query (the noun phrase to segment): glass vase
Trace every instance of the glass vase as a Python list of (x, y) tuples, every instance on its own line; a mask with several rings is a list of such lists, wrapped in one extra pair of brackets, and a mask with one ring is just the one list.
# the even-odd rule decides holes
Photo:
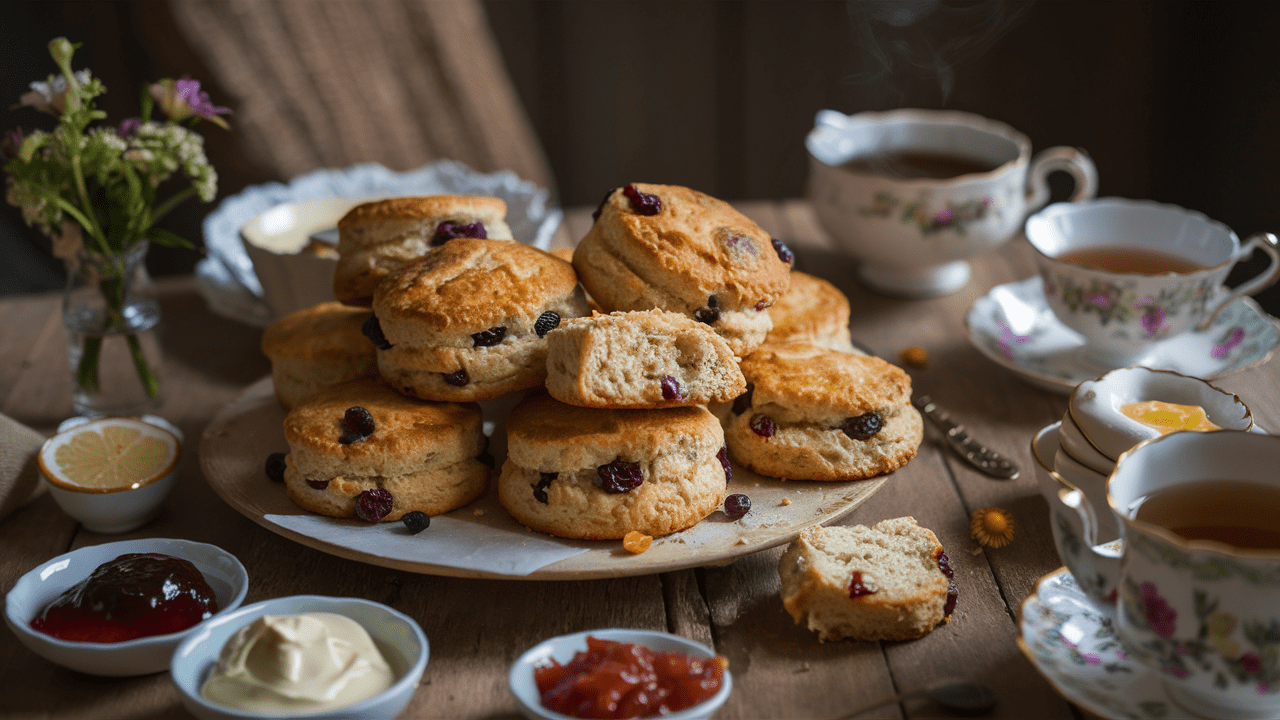
[(117, 254), (108, 255), (83, 249), (68, 264), (68, 282), (63, 301), (63, 322), (68, 332), (74, 408), (77, 414), (93, 416), (136, 416), (155, 411), (160, 405), (160, 374), (162, 358), (157, 335), (160, 313), (155, 287), (144, 265), (149, 244), (144, 240)]

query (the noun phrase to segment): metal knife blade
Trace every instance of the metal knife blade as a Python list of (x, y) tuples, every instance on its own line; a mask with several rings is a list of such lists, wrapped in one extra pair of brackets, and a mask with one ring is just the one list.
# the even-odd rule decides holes
[(963, 425), (954, 421), (948, 413), (938, 407), (927, 394), (913, 399), (912, 403), (943, 432), (947, 441), (962, 459), (989, 476), (1000, 479), (1016, 479), (1020, 473), (1019, 469), (1013, 462), (970, 437)]

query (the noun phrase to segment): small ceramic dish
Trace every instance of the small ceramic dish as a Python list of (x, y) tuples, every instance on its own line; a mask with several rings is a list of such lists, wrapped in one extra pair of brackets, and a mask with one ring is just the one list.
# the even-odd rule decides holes
[(1069, 455), (1078, 462), (1104, 475), (1109, 475), (1114, 469), (1115, 461), (1103, 454), (1090, 443), (1075, 423), (1070, 412), (1066, 412), (1061, 423), (1060, 440), (1062, 451)]
[[(45, 460), (41, 458), (41, 471), (52, 496), (61, 509), (90, 531), (106, 534), (117, 534), (131, 531), (144, 525), (159, 515), (167, 498), (177, 482), (177, 464), (181, 457), (184, 434), (175, 426), (159, 416), (145, 415), (137, 419), (165, 431), (177, 441), (178, 452), (168, 470), (148, 482), (116, 487), (88, 487), (59, 480), (45, 465)], [(106, 421), (111, 418), (93, 418), (80, 416), (68, 419), (60, 424), (54, 437), (47, 441), (40, 454), (61, 434), (74, 428)]]
[(1136, 366), (1114, 370), (1094, 380), (1080, 383), (1071, 396), (1068, 412), (1089, 444), (1114, 461), (1141, 441), (1162, 436), (1161, 431), (1127, 416), (1122, 409), (1126, 404), (1154, 400), (1175, 404), (1201, 406), (1209, 421), (1219, 428), (1246, 431), (1251, 429), (1253, 421), (1249, 408), (1235, 395), (1224, 391), (1201, 379), (1166, 370), (1157, 370)]
[[(170, 666), (171, 676), (180, 691), (184, 707), (199, 719), (286, 717), (294, 720), (347, 718), (365, 720), (399, 717), (411, 701), (427, 665), (429, 653), (428, 641), (420, 626), (412, 618), (385, 605), (364, 599), (302, 595), (278, 598), (250, 605), (203, 624), (199, 631), (188, 636), (173, 654)], [(390, 688), (378, 695), (355, 704), (314, 713), (265, 714), (260, 711), (242, 711), (206, 700), (201, 694), (201, 687), (216, 663), (224, 645), (237, 631), (264, 615), (288, 615), (308, 612), (324, 612), (342, 615), (358, 622), (369, 634), (391, 667), (395, 680)]]
[[(571, 716), (552, 711), (543, 706), (534, 677), (534, 669), (553, 659), (562, 664), (570, 662), (576, 653), (587, 649), (586, 638), (591, 637), (642, 646), (656, 652), (678, 652), (694, 658), (713, 658), (716, 653), (706, 645), (675, 635), (663, 632), (615, 628), (580, 632), (554, 637), (537, 644), (519, 657), (513, 664), (508, 677), (509, 685), (522, 714), (531, 720), (574, 720)], [(725, 702), (732, 691), (732, 673), (726, 668), (720, 690), (708, 700), (680, 711), (660, 716), (665, 720), (692, 720), (711, 717)]]
[[(242, 603), (248, 588), (248, 577), (244, 567), (234, 555), (213, 545), (178, 539), (151, 538), (110, 543), (82, 548), (49, 560), (21, 577), (5, 597), (5, 621), (24, 645), (41, 657), (73, 670), (100, 676), (131, 676), (161, 672), (169, 667), (169, 660), (179, 643), (198, 628), (235, 610)], [(214, 591), (220, 611), (207, 621), (181, 632), (114, 643), (101, 643), (66, 641), (33, 630), (29, 623), (63, 592), (84, 580), (100, 565), (127, 553), (160, 553), (188, 560), (194, 564)]]

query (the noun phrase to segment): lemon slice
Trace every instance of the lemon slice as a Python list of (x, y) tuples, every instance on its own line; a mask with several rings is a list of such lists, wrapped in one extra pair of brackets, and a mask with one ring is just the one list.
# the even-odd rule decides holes
[(76, 426), (54, 436), (43, 445), (39, 458), (40, 469), (55, 484), (105, 491), (140, 487), (162, 478), (174, 469), (180, 454), (179, 440), (169, 431), (134, 418), (104, 418)]

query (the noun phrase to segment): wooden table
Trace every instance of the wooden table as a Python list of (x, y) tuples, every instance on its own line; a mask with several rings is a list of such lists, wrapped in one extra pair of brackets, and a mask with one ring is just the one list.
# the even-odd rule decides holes
[[(1020, 464), (1023, 474), (1013, 482), (988, 479), (957, 459), (930, 426), (917, 457), (843, 522), (865, 524), (908, 514), (937, 533), (951, 557), (961, 595), (952, 621), (921, 640), (897, 643), (819, 643), (812, 633), (794, 624), (779, 602), (777, 564), (781, 548), (759, 552), (726, 565), (629, 578), (572, 582), (482, 580), (418, 575), (340, 559), (276, 536), (225, 505), (203, 479), (194, 448), (211, 416), (270, 369), (258, 346), (261, 331), (211, 314), (191, 278), (162, 279), (165, 404), (159, 413), (180, 427), (189, 439), (178, 486), (160, 519), (124, 537), (88, 533), (60, 511), (47, 494), (0, 522), (0, 587), (7, 591), (20, 575), (53, 556), (84, 545), (143, 537), (180, 537), (216, 544), (239, 556), (252, 578), (246, 604), (283, 595), (312, 594), (364, 597), (390, 605), (418, 619), (431, 643), (431, 660), (406, 717), (515, 717), (518, 711), (505, 686), (508, 666), (524, 649), (547, 637), (577, 630), (617, 626), (666, 630), (707, 643), (729, 658), (736, 685), (719, 718), (816, 718), (833, 716), (946, 676), (968, 676), (992, 686), (1000, 698), (995, 717), (1077, 718), (1080, 712), (1058, 696), (1015, 647), (1019, 606), (1041, 577), (1060, 566), (1047, 523), (1047, 506), (1037, 492), (1029, 444), (1036, 430), (1062, 417), (1067, 399), (1033, 387), (984, 358), (965, 338), (963, 318), (970, 305), (993, 286), (1034, 275), (1029, 246), (1020, 239), (976, 261), (971, 282), (957, 294), (933, 300), (901, 301), (870, 294), (852, 280), (852, 262), (834, 253), (806, 202), (739, 203), (754, 220), (798, 249), (803, 269), (834, 281), (851, 299), (853, 337), (890, 360), (904, 347), (920, 344), (931, 354), (927, 369), (911, 369), (916, 394), (930, 394), (978, 437)], [(168, 674), (121, 679), (96, 678), (68, 671), (31, 654), (7, 631), (0, 633), (0, 716), (186, 717)], [(71, 412), (66, 338), (59, 316), (60, 294), (0, 299), (0, 411), (47, 433)], [(1280, 428), (1280, 364), (1271, 362), (1216, 383), (1246, 399), (1263, 428)], [(970, 539), (967, 527), (971, 511), (993, 505), (1010, 510), (1018, 526), (1011, 546), (985, 550)], [(928, 717), (945, 713), (925, 699), (881, 706), (865, 717)], [(561, 241), (583, 236), (590, 223), (590, 208), (569, 211)]]

